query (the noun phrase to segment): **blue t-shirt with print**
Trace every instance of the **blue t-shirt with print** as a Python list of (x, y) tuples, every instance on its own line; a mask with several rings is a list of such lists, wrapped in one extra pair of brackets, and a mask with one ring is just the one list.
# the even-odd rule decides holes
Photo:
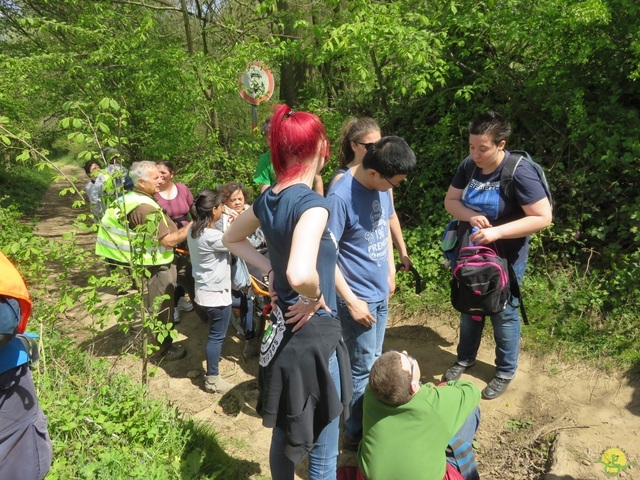
[[(269, 255), (274, 275), (274, 288), (278, 296), (277, 302), (282, 312), (286, 313), (289, 307), (297, 302), (299, 295), (290, 285), (287, 279), (286, 272), (289, 260), (294, 229), (303, 213), (312, 208), (319, 207), (329, 210), (327, 200), (304, 184), (296, 184), (286, 188), (277, 194), (270, 188), (258, 197), (253, 206), (254, 212), (259, 220), (261, 228), (266, 238), (269, 249)], [(325, 228), (320, 244), (316, 266), (320, 279), (320, 286), (326, 303), (335, 313), (336, 309), (335, 280), (335, 269), (337, 258), (337, 245), (329, 230)], [(318, 310), (317, 315), (328, 316), (333, 314), (324, 310)]]
[(347, 171), (331, 188), (327, 197), (331, 214), (328, 227), (337, 239), (339, 248), (338, 265), (350, 288), (358, 298), (369, 303), (379, 302), (387, 299), (390, 289), (388, 280), (389, 256), (393, 254), (389, 250), (389, 218), (394, 212), (390, 191), (383, 192), (367, 188), (354, 178), (351, 172)]
[[(474, 168), (472, 178), (467, 183), (466, 174), (467, 162), (474, 162), (468, 158), (461, 162), (451, 183), (452, 187), (463, 190), (462, 201), (465, 206), (477, 211), (487, 217), (493, 226), (504, 224), (523, 216), (521, 206), (531, 205), (546, 197), (546, 192), (536, 171), (528, 162), (520, 162), (513, 175), (513, 182), (515, 197), (515, 201), (510, 200), (500, 188), (500, 178), (502, 170), (510, 153), (505, 150), (505, 157), (497, 169), (488, 174), (483, 174), (480, 168)], [(497, 247), (500, 255), (507, 258), (510, 263), (515, 264), (526, 261), (529, 247), (529, 235), (523, 238), (499, 240)]]

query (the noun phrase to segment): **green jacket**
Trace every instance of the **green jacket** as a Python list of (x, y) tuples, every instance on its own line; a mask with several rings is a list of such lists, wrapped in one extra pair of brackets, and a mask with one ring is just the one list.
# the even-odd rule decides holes
[(360, 444), (358, 461), (361, 471), (368, 480), (440, 480), (445, 476), (446, 462), (445, 451), (450, 441), (478, 405), (480, 398), (480, 390), (471, 382), (460, 380), (436, 387), (430, 383), (423, 385), (408, 403), (396, 407), (378, 400), (367, 385), (364, 395), (363, 437)]

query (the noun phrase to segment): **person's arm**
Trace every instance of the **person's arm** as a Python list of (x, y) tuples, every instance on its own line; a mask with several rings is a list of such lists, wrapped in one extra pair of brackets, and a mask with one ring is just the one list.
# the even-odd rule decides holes
[(320, 174), (316, 174), (314, 180), (313, 190), (320, 195), (324, 196), (324, 185), (323, 180)]
[(399, 259), (403, 266), (404, 270), (409, 270), (412, 264), (412, 262), (408, 255), (407, 249), (403, 237), (401, 226), (397, 214), (394, 214), (389, 218), (390, 232), (392, 243), (398, 251)]
[(446, 211), (459, 220), (465, 222), (469, 222), (472, 227), (483, 228), (487, 228), (491, 227), (490, 221), (483, 215), (476, 211), (465, 206), (462, 201), (463, 190), (450, 186), (445, 197), (444, 204)]
[[(376, 320), (368, 309), (368, 305), (366, 301), (358, 299), (349, 286), (338, 265), (336, 265), (335, 280), (337, 294), (343, 299), (353, 320), (365, 326), (369, 327), (372, 323), (376, 323)], [(329, 219), (328, 226), (339, 245), (343, 235), (347, 221), (347, 209), (344, 200), (337, 195), (335, 195), (330, 192), (327, 198), (330, 208), (331, 215)]]
[(247, 238), (252, 233), (260, 226), (259, 221), (253, 210), (252, 206), (232, 222), (228, 227), (222, 238), (222, 242), (231, 252), (244, 260), (260, 269), (265, 275), (271, 271), (271, 265), (268, 259), (253, 247)]
[(186, 241), (189, 227), (191, 226), (193, 222), (189, 222), (187, 225), (181, 228), (174, 232), (165, 235), (159, 238), (159, 243), (163, 246), (167, 248), (173, 248)]
[(347, 283), (342, 273), (336, 264), (335, 282), (336, 284), (336, 290), (338, 294), (345, 302), (350, 315), (353, 320), (367, 327), (370, 327), (372, 323), (376, 323), (375, 317), (371, 314), (366, 301), (357, 298)]
[(546, 197), (531, 205), (524, 205), (521, 207), (526, 216), (516, 220), (496, 227), (482, 228), (477, 232), (470, 236), (470, 240), (477, 245), (484, 245), (492, 243), (500, 239), (510, 239), (521, 238), (536, 232), (550, 225), (552, 221), (552, 212), (549, 200)]
[(261, 184), (259, 185), (260, 191), (261, 194), (271, 186), (268, 184)]
[[(388, 264), (389, 272), (388, 270), (389, 293), (389, 298), (394, 294), (396, 286), (395, 278), (396, 272), (395, 265), (395, 261), (393, 251), (393, 244), (390, 225), (388, 231)], [(397, 220), (397, 217), (395, 214), (391, 217), (395, 217)]]
[(393, 243), (398, 251), (400, 262), (402, 263), (404, 271), (408, 271), (412, 265), (412, 262), (409, 257), (407, 249), (405, 244), (399, 219), (395, 211), (395, 206), (394, 202), (393, 189), (391, 189), (391, 201), (394, 208), (394, 214), (389, 219), (391, 236)]
[(327, 223), (328, 211), (321, 207), (314, 207), (305, 211), (298, 221), (294, 229), (290, 253), (286, 271), (287, 279), (292, 288), (307, 299), (300, 299), (293, 305), (289, 307), (289, 311), (285, 315), (287, 324), (297, 323), (293, 329), (295, 331), (301, 328), (313, 315), (320, 308), (330, 311), (330, 309), (326, 304), (320, 286), (320, 280), (317, 270), (318, 253), (321, 239)]
[(211, 249), (216, 252), (225, 253), (230, 251), (224, 244), (222, 240), (223, 234), (220, 230), (214, 229), (213, 228), (214, 236), (213, 240), (210, 244)]

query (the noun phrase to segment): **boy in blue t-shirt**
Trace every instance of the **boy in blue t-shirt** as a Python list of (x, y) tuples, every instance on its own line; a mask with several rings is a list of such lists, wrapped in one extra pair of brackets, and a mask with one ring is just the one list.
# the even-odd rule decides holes
[(361, 164), (350, 169), (332, 186), (327, 197), (330, 209), (328, 228), (335, 237), (339, 247), (338, 266), (336, 273), (336, 288), (338, 295), (338, 315), (342, 322), (343, 338), (349, 350), (354, 388), (350, 417), (346, 423), (343, 447), (355, 451), (362, 434), (362, 396), (368, 381), (369, 372), (375, 360), (381, 355), (388, 312), (388, 299), (395, 289), (395, 271), (392, 242), (389, 232), (389, 219), (395, 216), (390, 189), (397, 186), (415, 168), (416, 158), (408, 144), (400, 137), (390, 136), (383, 138), (369, 148)]

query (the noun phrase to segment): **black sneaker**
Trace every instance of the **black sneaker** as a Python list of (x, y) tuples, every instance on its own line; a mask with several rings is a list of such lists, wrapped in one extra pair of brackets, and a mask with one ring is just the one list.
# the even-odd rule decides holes
[(467, 369), (474, 365), (468, 367), (463, 365), (456, 363), (450, 367), (443, 376), (441, 381), (446, 383), (450, 381), (459, 380), (461, 376)]
[(186, 349), (182, 345), (174, 346), (173, 345), (163, 352), (155, 354), (153, 358), (166, 362), (182, 359), (186, 356)]
[(503, 394), (506, 390), (512, 379), (505, 379), (498, 377), (494, 377), (488, 385), (482, 390), (482, 394), (483, 398), (490, 400), (494, 399), (498, 397)]

